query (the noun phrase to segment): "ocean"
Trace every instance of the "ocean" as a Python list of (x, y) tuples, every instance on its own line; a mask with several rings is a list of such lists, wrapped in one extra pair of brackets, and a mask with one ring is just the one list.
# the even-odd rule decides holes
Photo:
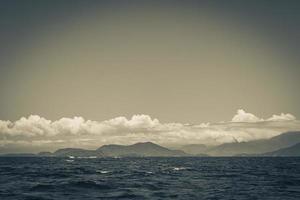
[(174, 158), (113, 158), (77, 159), (49, 157), (0, 157), (0, 200), (7, 200), (68, 200), (111, 199), (181, 199), (185, 200), (192, 199), (220, 199), (224, 200), (241, 199), (285, 200), (294, 199), (300, 199), (300, 157), (276, 157), (272, 158), (264, 157), (230, 157), (220, 158), (210, 157), (196, 158), (190, 157)]

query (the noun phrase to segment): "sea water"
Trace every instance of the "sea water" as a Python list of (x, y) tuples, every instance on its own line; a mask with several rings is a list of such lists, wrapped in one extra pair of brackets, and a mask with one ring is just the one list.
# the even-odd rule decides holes
[(201, 158), (186, 157), (182, 158), (101, 158), (87, 159), (44, 157), (1, 157), (0, 162), (0, 200), (17, 200), (21, 199), (36, 200), (63, 200), (70, 199), (74, 200), (105, 199), (218, 199), (226, 200), (231, 199), (264, 199), (277, 200), (300, 199), (300, 158), (292, 158), (242, 157), (238, 158), (234, 157), (220, 158), (209, 157)]

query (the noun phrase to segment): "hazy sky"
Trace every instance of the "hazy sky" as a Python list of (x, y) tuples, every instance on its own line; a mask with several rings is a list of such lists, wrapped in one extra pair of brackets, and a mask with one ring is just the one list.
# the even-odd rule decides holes
[(54, 120), (64, 117), (82, 116), (94, 120), (104, 120), (119, 116), (130, 117), (134, 114), (148, 114), (166, 122), (183, 122), (196, 123), (211, 121), (229, 120), (238, 108), (242, 108), (264, 117), (283, 112), (291, 113), (300, 116), (299, 69), (300, 24), (299, 1), (214, 1), (29, 1), (20, 1), (8, 0), (0, 3), (0, 119), (13, 120), (32, 114), (36, 114)]
[(0, 2), (0, 152), (28, 152), (44, 150), (53, 150), (63, 147), (73, 147), (96, 148), (101, 145), (110, 143), (129, 144), (142, 141), (150, 141), (169, 146), (195, 143), (213, 145), (237, 141), (247, 141), (275, 136), (285, 131), (300, 130), (300, 122), (296, 118), (300, 116), (299, 96), (300, 76), (300, 5), (299, 1), (108, 1), (22, 1), (9, 0)]

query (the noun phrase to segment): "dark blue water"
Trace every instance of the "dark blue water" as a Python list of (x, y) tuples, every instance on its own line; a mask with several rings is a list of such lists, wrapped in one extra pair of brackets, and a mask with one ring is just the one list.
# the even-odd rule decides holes
[(0, 200), (10, 200), (26, 199), (30, 200), (57, 199), (161, 199), (252, 199), (300, 199), (300, 158), (133, 158), (111, 159), (76, 159), (72, 160), (61, 158), (0, 158)]

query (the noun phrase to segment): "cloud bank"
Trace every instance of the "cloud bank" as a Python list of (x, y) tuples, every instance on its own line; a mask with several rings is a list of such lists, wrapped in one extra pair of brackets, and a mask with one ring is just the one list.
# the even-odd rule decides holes
[(243, 109), (239, 109), (237, 112), (237, 114), (232, 118), (232, 122), (253, 122), (270, 121), (292, 121), (296, 120), (295, 116), (292, 116), (294, 115), (288, 113), (286, 114), (282, 113), (279, 115), (271, 115), (273, 116), (267, 119), (263, 119), (259, 118), (256, 116), (254, 114), (245, 112)]
[(300, 123), (293, 115), (281, 113), (280, 115), (273, 115), (269, 118), (265, 119), (260, 118), (241, 109), (239, 109), (230, 122), (210, 123), (204, 123), (195, 125), (176, 123), (162, 123), (158, 120), (147, 115), (135, 115), (128, 119), (125, 117), (118, 117), (108, 120), (100, 122), (87, 120), (81, 117), (67, 118), (63, 118), (56, 121), (51, 121), (37, 115), (30, 115), (28, 118), (24, 117), (14, 122), (0, 120), (0, 153), (11, 151), (30, 151), (53, 150), (64, 147), (96, 148), (104, 144), (109, 144), (113, 143), (122, 144), (131, 144), (137, 142), (150, 141), (169, 146), (197, 143), (199, 144), (216, 145), (224, 143), (237, 141), (240, 142), (273, 137), (283, 132), (295, 130), (300, 130)]

